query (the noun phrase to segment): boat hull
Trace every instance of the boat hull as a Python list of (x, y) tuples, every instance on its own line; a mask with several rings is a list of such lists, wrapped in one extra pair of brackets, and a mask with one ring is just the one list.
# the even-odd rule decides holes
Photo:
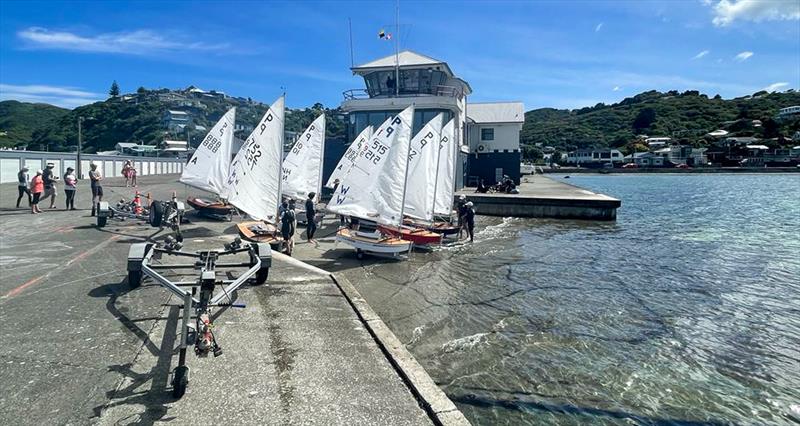
[(360, 255), (362, 252), (397, 256), (410, 251), (412, 244), (411, 242), (394, 237), (384, 237), (374, 238), (360, 235), (356, 232), (346, 228), (337, 231), (336, 242), (342, 242), (355, 248)]
[(229, 204), (221, 202), (216, 202), (197, 197), (187, 197), (187, 203), (198, 212), (198, 214), (215, 219), (222, 220), (230, 220), (233, 212), (233, 206)]
[(267, 243), (273, 246), (279, 246), (283, 241), (282, 237), (276, 226), (270, 223), (262, 221), (250, 221), (248, 222), (242, 222), (236, 225), (240, 236), (246, 240), (253, 242)]
[(389, 235), (391, 235), (413, 243), (418, 246), (427, 245), (440, 244), (442, 239), (442, 235), (428, 230), (424, 228), (410, 227), (405, 226), (399, 229), (385, 226), (378, 226), (378, 230)]

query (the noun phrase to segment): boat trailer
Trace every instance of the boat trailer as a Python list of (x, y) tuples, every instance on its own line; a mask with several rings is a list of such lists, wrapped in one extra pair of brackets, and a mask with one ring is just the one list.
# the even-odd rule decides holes
[[(186, 365), (186, 348), (193, 345), (196, 356), (205, 357), (210, 352), (216, 357), (222, 355), (223, 350), (214, 337), (212, 312), (214, 308), (236, 307), (243, 308), (245, 304), (235, 303), (235, 293), (239, 287), (248, 282), (259, 286), (266, 282), (271, 264), (271, 250), (269, 244), (261, 243), (243, 244), (238, 236), (232, 243), (225, 244), (224, 250), (206, 250), (194, 252), (183, 251), (181, 242), (170, 236), (162, 243), (133, 243), (129, 250), (127, 266), (129, 284), (133, 289), (140, 285), (144, 277), (149, 277), (182, 300), (182, 318), (178, 365), (173, 371), (172, 385), (174, 398), (180, 398), (185, 394), (189, 379), (189, 369)], [(178, 270), (189, 269), (199, 270), (199, 277), (193, 281), (171, 281), (158, 271), (163, 270)], [(217, 279), (218, 268), (248, 268), (238, 278), (230, 280)], [(224, 263), (219, 260), (224, 256), (234, 255), (247, 252), (250, 261)], [(192, 259), (190, 263), (161, 263), (161, 259), (168, 257)], [(214, 291), (219, 286), (222, 291), (215, 295)]]
[[(108, 202), (103, 201), (99, 202), (99, 207), (97, 215), (97, 226), (102, 227), (106, 226), (108, 219), (113, 218), (123, 221), (126, 219), (133, 219), (145, 221), (154, 228), (159, 228), (162, 230), (167, 226), (175, 232), (178, 241), (182, 241), (180, 226), (185, 210), (183, 202), (177, 200), (176, 194), (174, 192), (170, 201), (152, 201), (148, 207), (141, 206), (140, 197), (138, 191), (132, 201), (120, 200), (117, 205), (112, 207)], [(151, 200), (148, 194), (147, 200)]]

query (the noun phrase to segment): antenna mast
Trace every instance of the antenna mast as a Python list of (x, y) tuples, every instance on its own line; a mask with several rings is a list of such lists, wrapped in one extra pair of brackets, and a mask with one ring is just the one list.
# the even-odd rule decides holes
[(349, 34), (350, 48), (351, 64), (351, 68), (354, 67), (354, 57), (353, 44), (352, 31), (352, 27), (351, 18), (348, 18)]
[(396, 62), (395, 95), (399, 98), (399, 86), (400, 82), (399, 77), (399, 51), (400, 29), (400, 0), (396, 0), (396, 33), (395, 42), (396, 58)]

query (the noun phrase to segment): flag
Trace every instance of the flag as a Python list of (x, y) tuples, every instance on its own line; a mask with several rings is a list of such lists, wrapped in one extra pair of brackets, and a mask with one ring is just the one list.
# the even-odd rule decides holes
[(384, 29), (381, 29), (378, 34), (379, 39), (391, 40), (392, 35), (390, 34), (392, 33), (386, 33)]

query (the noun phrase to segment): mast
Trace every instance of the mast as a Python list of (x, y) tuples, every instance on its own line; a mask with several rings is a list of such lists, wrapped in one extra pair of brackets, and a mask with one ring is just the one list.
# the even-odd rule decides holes
[[(398, 232), (400, 232), (403, 224), (404, 218), (405, 201), (407, 189), (408, 177), (408, 169), (410, 161), (411, 144), (409, 140), (408, 148), (406, 165), (405, 165), (402, 196), (400, 214), (400, 222), (398, 226)], [(413, 120), (414, 114), (411, 115), (411, 120), (408, 125), (409, 125), (409, 129), (413, 132)], [(412, 138), (413, 134), (409, 134), (409, 138)]]
[(354, 55), (353, 46), (352, 31), (352, 27), (351, 18), (348, 18), (349, 34), (350, 48), (351, 64), (351, 68), (354, 67)]
[[(321, 199), (321, 195), (323, 183), (322, 184), (323, 176), (323, 170), (325, 150), (326, 136), (327, 120), (327, 116), (323, 120), (322, 139), (320, 157), (320, 162), (319, 169), (317, 190), (315, 198)], [(323, 111), (323, 115), (325, 114)]]
[(400, 82), (399, 75), (399, 51), (400, 29), (400, 10), (399, 1), (401, 0), (396, 0), (396, 27), (395, 48), (396, 64), (395, 71), (396, 75), (395, 82), (395, 93), (396, 97), (399, 97), (399, 86)]
[[(285, 136), (284, 125), (285, 127), (285, 116), (281, 123), (281, 147), (279, 159), (278, 164), (278, 177), (279, 175), (278, 184), (278, 204), (276, 208), (276, 212), (275, 221), (276, 226), (280, 226), (280, 222), (281, 218), (279, 216), (280, 210), (282, 203), (282, 186), (283, 174), (282, 165), (284, 156)], [(281, 112), (285, 114), (285, 101), (286, 95), (283, 91), (284, 105), (284, 111)]]
[(435, 219), (436, 201), (438, 189), (438, 179), (440, 166), (441, 154), (441, 147), (442, 131), (440, 131), (439, 137), (439, 141), (437, 149), (437, 156), (436, 171), (434, 183), (433, 199), (432, 210), (432, 217), (431, 222), (434, 223), (437, 221)]

